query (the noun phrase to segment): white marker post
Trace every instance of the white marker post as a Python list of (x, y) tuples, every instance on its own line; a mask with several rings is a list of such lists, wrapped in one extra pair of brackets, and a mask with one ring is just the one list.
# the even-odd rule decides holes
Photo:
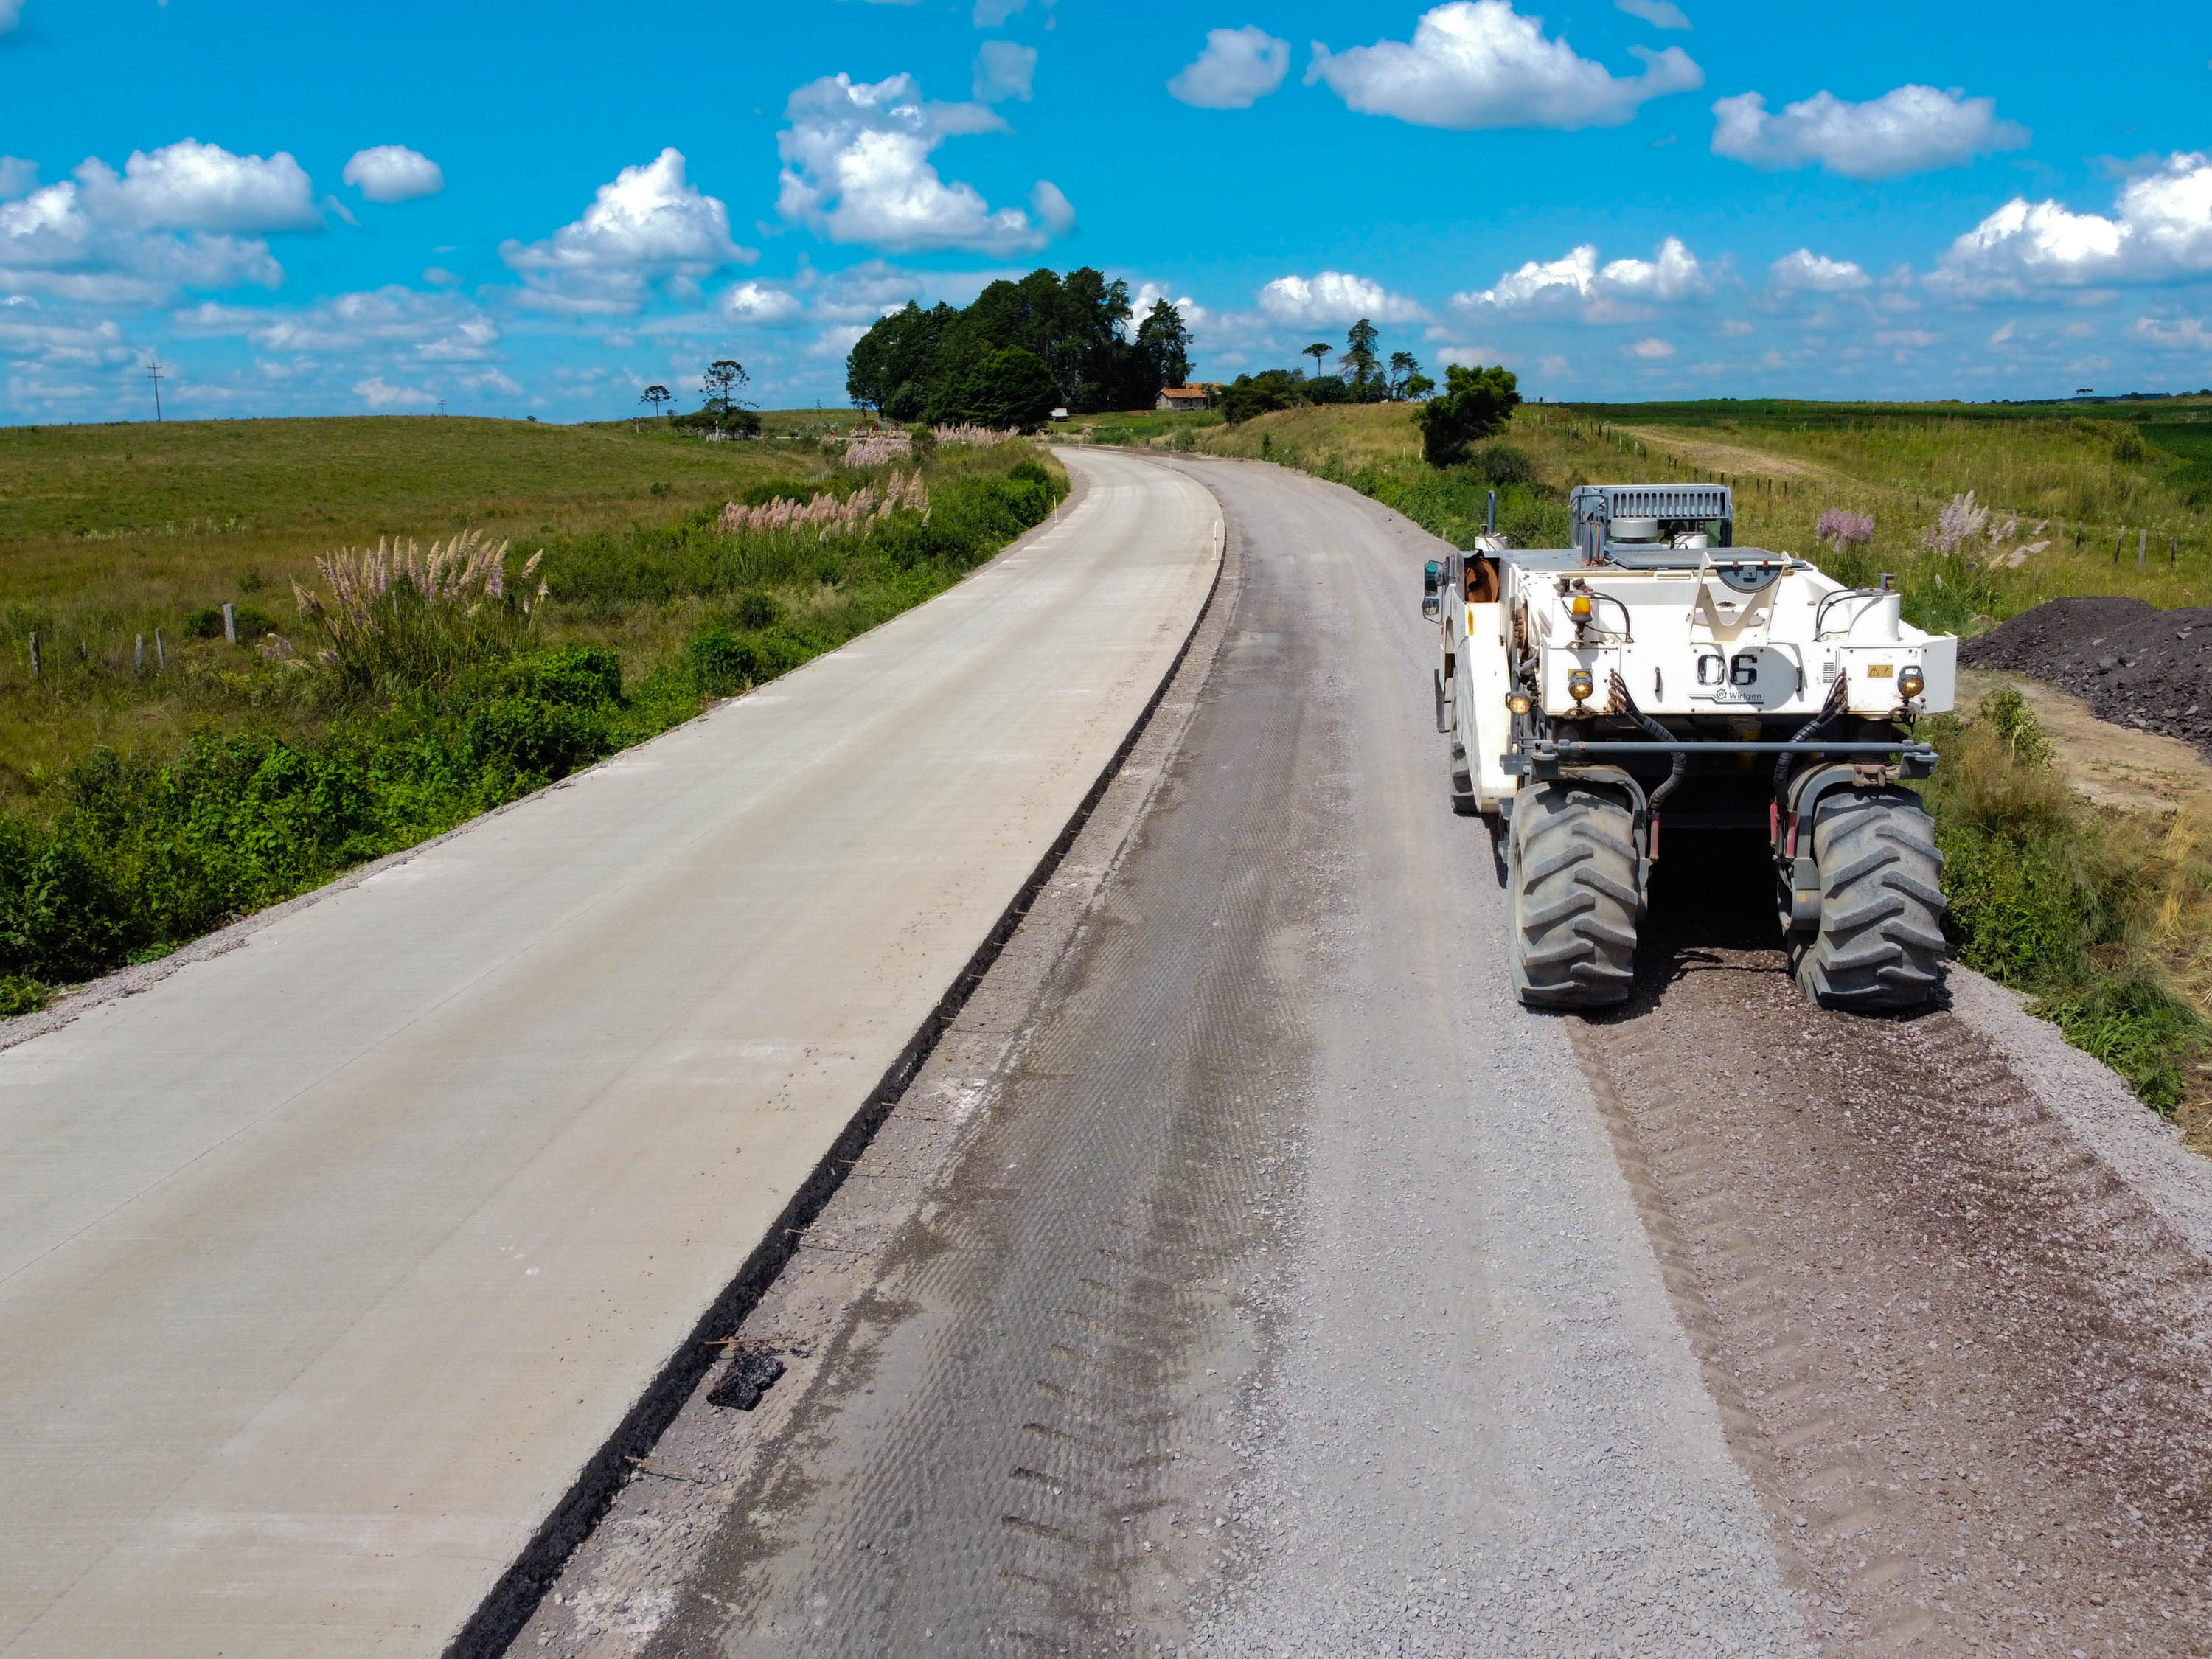
[(234, 607), (232, 603), (226, 602), (221, 606), (226, 641), (234, 647), (238, 644)]

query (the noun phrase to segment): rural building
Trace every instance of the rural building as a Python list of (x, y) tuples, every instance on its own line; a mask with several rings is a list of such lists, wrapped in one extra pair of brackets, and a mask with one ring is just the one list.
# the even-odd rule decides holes
[(1187, 386), (1167, 387), (1161, 392), (1155, 404), (1158, 410), (1203, 410), (1207, 406), (1210, 390), (1213, 389), (1209, 382)]

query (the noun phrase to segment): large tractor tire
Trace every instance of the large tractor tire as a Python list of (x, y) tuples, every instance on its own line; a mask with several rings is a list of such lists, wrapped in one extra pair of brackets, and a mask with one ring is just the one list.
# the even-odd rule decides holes
[(1624, 801), (1605, 791), (1559, 780), (1523, 790), (1514, 804), (1509, 842), (1510, 970), (1514, 988), (1525, 1005), (1556, 1008), (1609, 1006), (1626, 1000), (1632, 987), (1639, 901), (1633, 815)]
[(1820, 799), (1814, 814), (1810, 848), (1820, 876), (1821, 899), (1819, 927), (1793, 938), (1793, 970), (1802, 994), (1822, 1006), (1856, 1010), (1900, 1009), (1923, 1006), (1940, 989), (1946, 945), (1942, 925), (1946, 906), (1939, 879), (1943, 858), (1936, 843), (1932, 819), (1917, 798), (1906, 790), (1839, 791)]

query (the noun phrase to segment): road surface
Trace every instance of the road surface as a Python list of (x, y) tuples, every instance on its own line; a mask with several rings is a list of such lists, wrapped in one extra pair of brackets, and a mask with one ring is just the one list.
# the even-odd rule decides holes
[(1199, 485), (1129, 460), (1098, 456), (1083, 465), (1086, 490), (1054, 520), (951, 592), (765, 689), (262, 927), (240, 946), (0, 1053), (0, 1645), (8, 1656), (439, 1654), (677, 1354), (923, 1024), (1084, 800), (1184, 645), (1218, 567), (1218, 511)]
[[(1420, 567), (1434, 540), (1348, 491), (1269, 466), (1188, 461), (1224, 504), (1237, 571), (1194, 706), (1148, 808), (1121, 848), (1071, 853), (1114, 866), (967, 1141), (853, 1290), (779, 1286), (749, 1324), (793, 1366), (756, 1413), (687, 1409), (655, 1463), (681, 1477), (636, 1482), (512, 1650), (519, 1654), (819, 1656), (1131, 1652), (1205, 1655), (1795, 1654), (1804, 1637), (1756, 1495), (1735, 1461), (1571, 1042), (1569, 1023), (1521, 1011), (1504, 979), (1500, 889), (1486, 826), (1450, 813), (1427, 678), (1436, 635), (1419, 616)], [(857, 1233), (836, 1212), (893, 1187), (914, 1154), (898, 1114), (821, 1224), (840, 1249)]]

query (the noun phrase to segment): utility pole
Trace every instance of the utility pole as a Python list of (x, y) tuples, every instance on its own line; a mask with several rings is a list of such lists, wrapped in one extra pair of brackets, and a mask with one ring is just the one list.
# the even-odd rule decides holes
[(156, 422), (161, 424), (162, 418), (160, 394), (161, 371), (157, 353), (152, 358), (148, 374), (153, 384), (154, 394), (156, 409)]

